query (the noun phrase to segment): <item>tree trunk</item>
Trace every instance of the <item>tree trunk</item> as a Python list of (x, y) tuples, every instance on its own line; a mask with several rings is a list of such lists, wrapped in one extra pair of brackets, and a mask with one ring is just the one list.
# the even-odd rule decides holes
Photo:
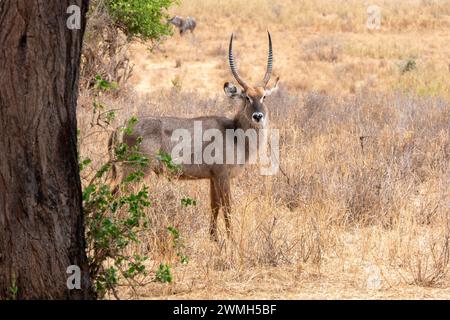
[[(76, 107), (81, 48), (88, 0), (0, 0), (0, 299), (36, 299), (88, 299), (93, 297), (90, 281), (85, 247), (81, 192), (76, 145)], [(81, 29), (71, 30), (65, 24), (70, 15), (66, 11), (70, 5), (77, 5), (81, 10)], [(70, 265), (78, 265), (81, 270), (81, 289), (68, 289), (67, 280), (70, 275), (65, 272)]]

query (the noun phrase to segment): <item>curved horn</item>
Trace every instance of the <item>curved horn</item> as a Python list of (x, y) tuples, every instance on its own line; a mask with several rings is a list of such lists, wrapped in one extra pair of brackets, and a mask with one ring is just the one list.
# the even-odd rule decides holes
[(268, 30), (269, 47), (268, 58), (266, 73), (263, 80), (264, 86), (264, 87), (267, 86), (268, 83), (270, 79), (272, 71), (273, 58), (272, 49), (272, 45), (271, 36)]
[(233, 36), (233, 32), (230, 39), (229, 50), (229, 62), (231, 70), (232, 73), (237, 82), (245, 89), (243, 90), (247, 90), (248, 86), (245, 82), (245, 81), (242, 80), (237, 71), (236, 65), (234, 59), (232, 48)]

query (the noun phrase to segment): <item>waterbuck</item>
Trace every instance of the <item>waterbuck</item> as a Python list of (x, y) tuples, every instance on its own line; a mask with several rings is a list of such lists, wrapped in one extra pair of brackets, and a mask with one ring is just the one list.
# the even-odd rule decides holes
[[(278, 77), (274, 87), (268, 90), (267, 86), (272, 72), (272, 43), (270, 33), (268, 33), (269, 45), (267, 68), (261, 86), (250, 86), (238, 74), (233, 54), (233, 33), (230, 38), (228, 57), (232, 73), (240, 88), (228, 82), (224, 84), (225, 94), (229, 97), (242, 99), (242, 106), (233, 118), (218, 116), (207, 116), (195, 118), (160, 117), (145, 117), (138, 120), (131, 135), (119, 135), (117, 130), (111, 135), (109, 145), (110, 151), (120, 140), (132, 147), (140, 139), (140, 149), (151, 161), (147, 171), (162, 172), (163, 166), (155, 155), (159, 152), (172, 155), (173, 161), (181, 162), (180, 179), (210, 179), (210, 197), (212, 213), (210, 223), (210, 234), (212, 239), (217, 241), (217, 219), (220, 208), (223, 208), (225, 224), (228, 237), (231, 233), (230, 213), (231, 204), (230, 180), (242, 173), (245, 166), (261, 149), (266, 147), (267, 141), (266, 131), (269, 125), (269, 111), (263, 100), (278, 88)], [(180, 130), (188, 134), (188, 151), (184, 150), (183, 161), (178, 158), (175, 150), (179, 144)], [(214, 151), (213, 162), (202, 158), (214, 143), (216, 147)], [(234, 155), (244, 154), (242, 161), (235, 159)], [(200, 126), (201, 140), (195, 139)], [(127, 167), (123, 168), (122, 179), (127, 175)], [(257, 143), (251, 138), (257, 136)]]
[(183, 36), (186, 31), (190, 30), (192, 34), (193, 32), (196, 27), (196, 21), (195, 19), (191, 17), (187, 17), (184, 19), (179, 16), (175, 16), (169, 20), (169, 24), (170, 23), (177, 27), (179, 30), (180, 35)]

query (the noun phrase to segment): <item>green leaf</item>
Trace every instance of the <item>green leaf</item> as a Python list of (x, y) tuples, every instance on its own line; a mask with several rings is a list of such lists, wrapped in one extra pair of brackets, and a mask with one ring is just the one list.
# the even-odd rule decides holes
[(167, 283), (171, 283), (173, 278), (171, 273), (170, 266), (167, 264), (160, 264), (155, 276), (155, 281), (160, 282)]
[(190, 206), (196, 206), (197, 203), (196, 200), (188, 197), (184, 198), (182, 198), (181, 201), (181, 205), (185, 207)]

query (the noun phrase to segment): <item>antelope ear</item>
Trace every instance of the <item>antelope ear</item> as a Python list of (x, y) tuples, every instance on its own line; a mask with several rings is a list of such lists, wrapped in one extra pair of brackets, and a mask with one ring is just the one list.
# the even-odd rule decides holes
[(279, 77), (277, 77), (275, 84), (275, 86), (270, 89), (266, 89), (265, 92), (265, 96), (269, 96), (270, 95), (278, 90)]
[(241, 96), (242, 92), (243, 91), (239, 88), (238, 88), (232, 84), (228, 82), (225, 82), (224, 85), (224, 90), (225, 94), (229, 97), (232, 97)]

